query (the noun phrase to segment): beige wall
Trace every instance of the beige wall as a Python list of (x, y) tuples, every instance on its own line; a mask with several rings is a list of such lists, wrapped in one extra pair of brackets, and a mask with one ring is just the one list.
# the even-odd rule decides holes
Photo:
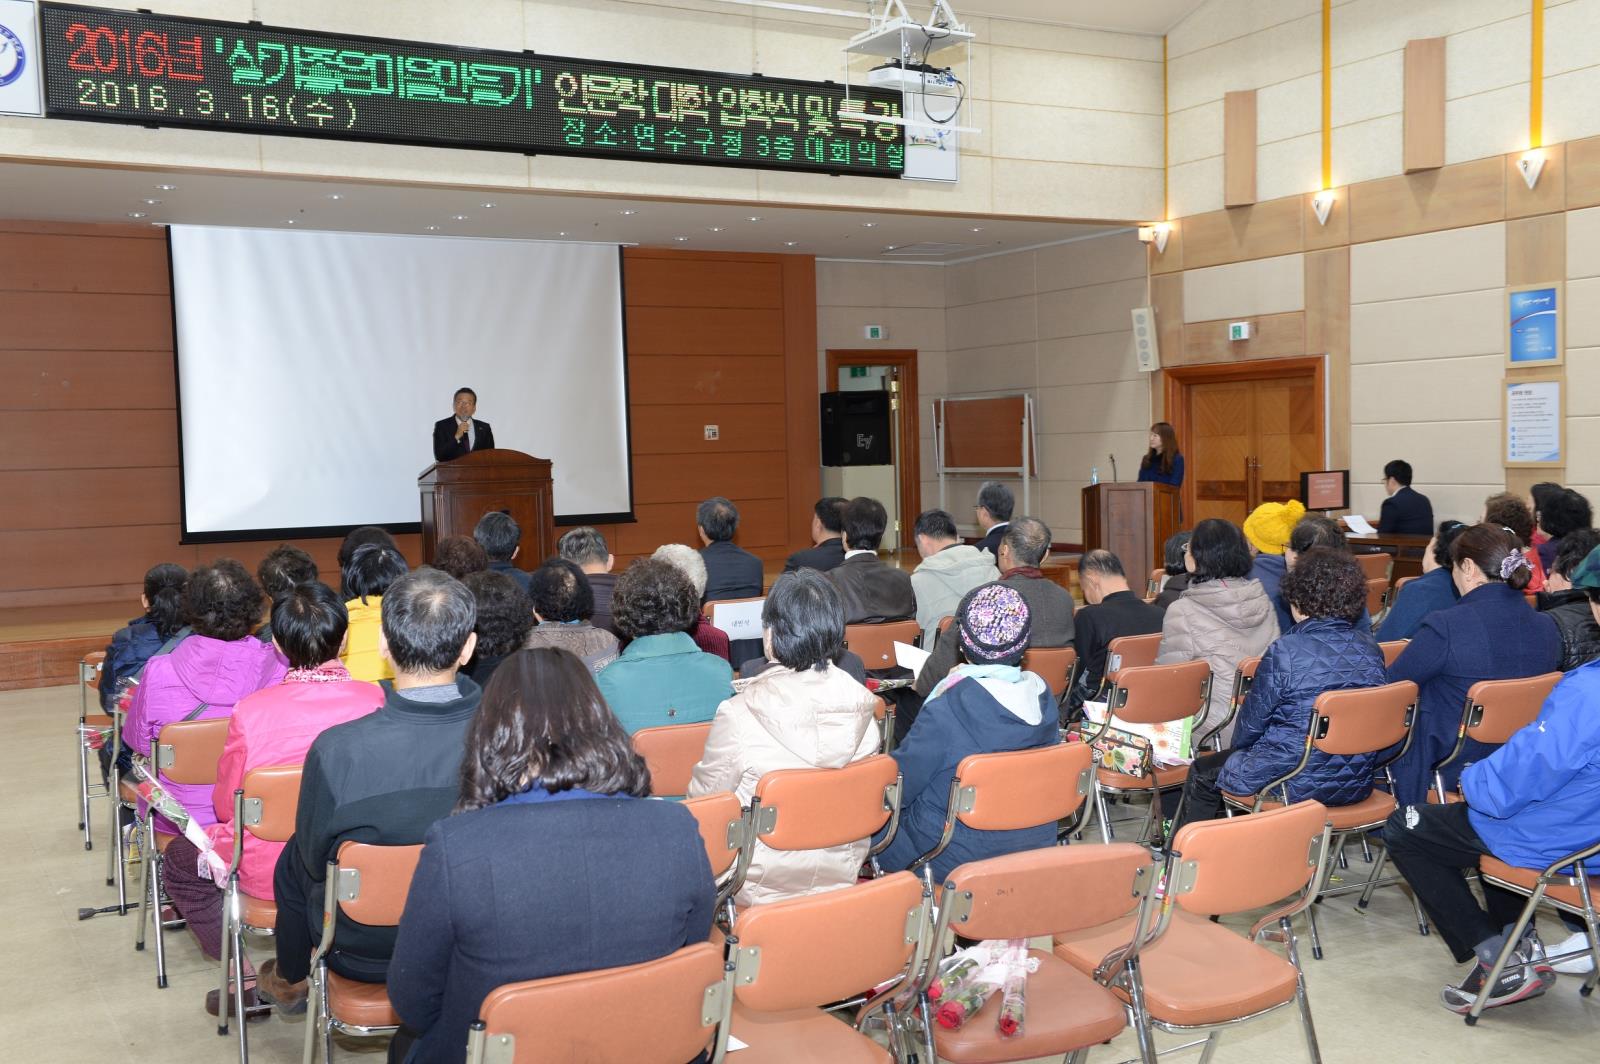
[[(1130, 231), (938, 267), (818, 260), (819, 347), (860, 349), (876, 346), (862, 339), (863, 324), (887, 324), (890, 333), (881, 347), (919, 350), (922, 492), (924, 508), (938, 505), (930, 405), (939, 396), (1025, 391), (1035, 396), (1039, 473), (1032, 510), (1050, 525), (1057, 542), (1082, 542), (1080, 492), (1094, 466), (1110, 480), (1109, 454), (1116, 452), (1123, 477), (1134, 476), (1148, 426), (1150, 385), (1133, 360), (1129, 310), (1146, 302), (1144, 251)], [(980, 478), (952, 478), (946, 503), (959, 522), (970, 522), (970, 501)]]
[[(866, 178), (319, 141), (307, 139), (0, 117), (0, 157), (86, 161), (262, 173), (717, 200), (1130, 221), (1159, 214), (1162, 182), (1161, 41), (1155, 38), (978, 18), (969, 20), (979, 39), (968, 74), (970, 107), (963, 121), (983, 132), (962, 137), (961, 180), (956, 186)], [(694, 0), (672, 3), (598, 0), (340, 0), (173, 0), (158, 7), (169, 13), (466, 45), (817, 80), (844, 79), (842, 44), (855, 29), (840, 20)], [(98, 6), (129, 8), (128, 0), (88, 0)]]

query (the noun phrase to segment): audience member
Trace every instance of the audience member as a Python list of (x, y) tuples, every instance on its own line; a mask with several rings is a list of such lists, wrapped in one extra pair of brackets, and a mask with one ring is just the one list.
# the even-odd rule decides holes
[(1191, 576), (1186, 567), (1186, 548), (1191, 536), (1190, 531), (1180, 531), (1167, 538), (1163, 546), (1164, 575), (1154, 604), (1164, 610), (1179, 598), (1189, 585)]
[[(310, 745), (305, 759), (294, 832), (275, 865), (273, 889), (277, 905), (275, 959), (262, 965), (258, 975), (257, 995), (291, 1013), (303, 1007), (311, 954), (322, 933), (325, 868), (344, 840), (378, 845), (417, 845), (433, 822), (449, 814), (459, 792), (466, 734), (483, 692), (471, 678), (459, 672), (475, 652), (475, 602), (465, 586), (442, 572), (424, 566), (397, 579), (386, 593), (381, 620), (380, 653), (392, 663), (393, 681), (384, 685), (384, 703), (374, 712), (323, 731)], [(395, 929), (356, 923), (340, 913), (328, 962), (331, 972), (362, 982), (384, 982), (394, 946)]]
[(612, 598), (618, 576), (612, 571), (615, 561), (602, 534), (592, 526), (579, 526), (563, 534), (558, 541), (558, 552), (560, 557), (578, 566), (587, 579), (594, 601), (593, 613), (589, 621), (596, 627), (617, 634), (612, 614)]
[(1403, 460), (1392, 460), (1384, 466), (1384, 486), (1387, 497), (1381, 507), (1377, 531), (1382, 534), (1428, 535), (1434, 530), (1432, 510), (1429, 499), (1411, 488), (1413, 473), (1411, 465)]
[[(463, 1062), (468, 1032), (489, 992), (508, 983), (643, 963), (709, 938), (716, 891), (695, 819), (676, 803), (648, 801), (650, 775), (577, 658), (553, 647), (517, 652), (496, 674), (468, 731), (460, 794), (454, 814), (429, 827), (398, 932), (386, 990), (404, 1024), (390, 1049), (390, 1061)], [(626, 1017), (599, 1017), (596, 1023), (627, 1022)]]
[(398, 546), (391, 534), (381, 527), (368, 525), (355, 528), (346, 534), (337, 554), (337, 562), (341, 575), (340, 595), (346, 601), (356, 596), (344, 582), (344, 575), (354, 557), (355, 552), (361, 547), (370, 544), (389, 548), (400, 554)]
[[(1427, 615), (1388, 672), (1390, 681), (1411, 680), (1419, 685), (1419, 703), (1409, 748), (1392, 766), (1396, 798), (1402, 805), (1421, 804), (1433, 782), (1433, 766), (1454, 749), (1468, 689), (1477, 681), (1535, 676), (1556, 670), (1561, 660), (1561, 638), (1554, 621), (1528, 607), (1522, 593), (1532, 572), (1515, 536), (1496, 525), (1478, 524), (1460, 531), (1451, 546), (1452, 578), (1462, 598), (1452, 607)], [(1468, 739), (1460, 759), (1443, 771), (1444, 787), (1453, 791), (1463, 766), (1484, 757), (1492, 748)]]
[[(1350, 554), (1327, 548), (1314, 548), (1297, 557), (1296, 566), (1285, 575), (1282, 587), (1294, 625), (1267, 647), (1234, 728), (1231, 749), (1199, 755), (1191, 766), (1184, 784), (1180, 813), (1168, 837), (1174, 836), (1186, 823), (1214, 819), (1222, 815), (1222, 793), (1250, 796), (1295, 770), (1304, 754), (1315, 701), (1325, 691), (1378, 686), (1387, 683), (1383, 655), (1367, 629), (1358, 624), (1366, 597), (1365, 576)], [(1303, 769), (1271, 797), (1287, 804), (1311, 799), (1330, 805), (1348, 805), (1365, 799), (1371, 793), (1377, 754), (1337, 756), (1312, 750)]]
[(883, 562), (876, 553), (887, 527), (887, 513), (882, 504), (873, 498), (858, 497), (848, 502), (844, 515), (844, 543), (846, 550), (844, 563), (825, 574), (838, 590), (845, 613), (845, 624), (879, 623), (913, 618), (918, 610), (911, 579), (908, 574)]
[[(703, 601), (708, 574), (701, 553), (685, 544), (666, 544), (657, 548), (651, 558), (668, 562), (676, 567), (689, 579), (698, 601)], [(714, 626), (703, 610), (697, 609), (692, 623), (687, 632), (700, 650), (731, 661), (729, 635)], [(761, 647), (745, 645), (744, 649), (749, 656), (759, 656)], [(756, 640), (740, 641), (746, 644), (759, 644)]]
[(710, 721), (719, 703), (732, 694), (732, 671), (727, 660), (702, 652), (687, 633), (699, 611), (699, 600), (687, 577), (671, 563), (648, 558), (631, 564), (617, 582), (614, 604), (614, 618), (623, 635), (631, 640), (618, 658), (598, 674), (599, 689), (629, 735), (645, 727)]
[(461, 582), (474, 597), (476, 617), (474, 629), (477, 636), (475, 652), (465, 671), (480, 688), (485, 688), (495, 669), (509, 656), (522, 648), (535, 623), (532, 601), (508, 572), (487, 571), (470, 574)]
[(1243, 526), (1243, 532), (1254, 553), (1250, 578), (1257, 580), (1280, 617), (1280, 630), (1287, 630), (1288, 625), (1283, 623), (1287, 611), (1280, 604), (1279, 588), (1287, 568), (1286, 553), (1293, 531), (1306, 513), (1304, 506), (1295, 499), (1285, 503), (1263, 503), (1248, 515)]
[(736, 546), (732, 541), (737, 530), (739, 519), (738, 510), (731, 501), (723, 497), (714, 497), (701, 503), (697, 511), (697, 530), (703, 545), (701, 552), (708, 573), (702, 601), (760, 597), (763, 591), (763, 565), (760, 558)]
[(953, 516), (942, 510), (927, 510), (917, 517), (913, 530), (915, 546), (922, 561), (910, 575), (916, 606), (916, 619), (923, 632), (923, 645), (931, 648), (939, 621), (950, 616), (966, 593), (979, 585), (1000, 579), (994, 555), (960, 542)]
[[(843, 612), (836, 588), (819, 572), (799, 571), (777, 582), (763, 605), (763, 638), (771, 664), (758, 678), (718, 707), (706, 745), (688, 788), (689, 797), (724, 791), (734, 791), (742, 804), (748, 805), (763, 774), (780, 769), (839, 768), (876, 753), (881, 746), (874, 716), (875, 696), (832, 663), (844, 648)], [(757, 841), (743, 888), (734, 900), (741, 906), (834, 889), (854, 884), (870, 843), (863, 840), (822, 850), (775, 851)]]
[(348, 633), (342, 658), (352, 677), (359, 680), (378, 681), (393, 678), (391, 663), (380, 653), (382, 599), (388, 588), (407, 573), (406, 562), (395, 548), (369, 543), (357, 548), (343, 571), (341, 580), (349, 619)]
[(812, 546), (791, 554), (785, 563), (784, 574), (803, 568), (811, 568), (826, 573), (844, 561), (843, 530), (843, 511), (848, 501), (839, 497), (824, 497), (816, 502), (811, 523)]
[(1591, 527), (1593, 523), (1592, 509), (1588, 500), (1576, 491), (1566, 488), (1551, 494), (1541, 503), (1539, 514), (1541, 528), (1550, 538), (1537, 546), (1537, 551), (1546, 571), (1552, 567), (1562, 538), (1573, 532)]
[[(234, 794), (250, 771), (262, 767), (301, 764), (313, 740), (326, 728), (370, 714), (384, 703), (384, 693), (377, 684), (352, 680), (337, 656), (346, 634), (347, 612), (334, 589), (314, 579), (281, 593), (274, 607), (273, 642), (290, 666), (282, 681), (241, 698), (232, 713), (209, 802), (217, 821), (206, 831), (222, 859), (231, 861), (237, 829), (234, 819)], [(167, 846), (162, 867), (165, 890), (208, 958), (217, 959), (221, 945), (224, 885), (198, 875), (199, 851), (186, 838), (177, 837)], [(245, 833), (238, 872), (241, 892), (251, 897), (270, 901), (273, 897), (273, 870), (284, 846), (264, 841)], [(254, 990), (254, 971), (246, 955), (245, 1009), (261, 1009)], [(207, 994), (207, 1011), (216, 1016), (220, 997), (215, 988)]]
[(182, 567), (171, 563), (159, 563), (145, 573), (140, 600), (143, 613), (116, 632), (107, 648), (98, 683), (100, 703), (108, 714), (114, 706), (123, 680), (131, 681), (168, 641), (172, 641), (185, 626), (185, 596), (189, 575)]
[(485, 571), (489, 568), (488, 557), (482, 546), (472, 536), (454, 535), (442, 538), (435, 547), (432, 566), (458, 580), (462, 580), (470, 574)]
[(1452, 578), (1451, 548), (1456, 537), (1469, 526), (1459, 521), (1444, 520), (1425, 551), (1421, 562), (1422, 575), (1410, 580), (1396, 591), (1394, 599), (1377, 632), (1379, 642), (1409, 639), (1429, 614), (1453, 606), (1461, 596)]
[(1585, 589), (1573, 585), (1572, 579), (1583, 562), (1596, 547), (1600, 547), (1600, 530), (1583, 529), (1568, 533), (1563, 539), (1546, 582), (1546, 590), (1538, 595), (1537, 608), (1548, 615), (1556, 624), (1562, 638), (1562, 659), (1559, 667), (1563, 671), (1569, 671), (1600, 656), (1600, 624), (1596, 624)]
[(1095, 699), (1104, 679), (1108, 645), (1113, 638), (1160, 633), (1163, 623), (1163, 612), (1158, 606), (1145, 602), (1132, 592), (1122, 565), (1117, 556), (1107, 550), (1093, 550), (1079, 560), (1079, 582), (1086, 605), (1075, 617), (1073, 642), (1077, 658), (1076, 678), (1068, 695), (1067, 718), (1077, 718), (1084, 702)]
[(1529, 507), (1534, 517), (1535, 524), (1531, 544), (1536, 547), (1551, 538), (1540, 527), (1540, 512), (1550, 498), (1564, 490), (1562, 485), (1552, 482), (1538, 482), (1529, 489)]
[(554, 647), (575, 654), (594, 674), (615, 661), (619, 652), (619, 642), (614, 634), (593, 624), (594, 596), (588, 579), (578, 566), (563, 558), (557, 557), (546, 560), (531, 576), (532, 602), (535, 617), (538, 622), (525, 639), (524, 648)]
[(1534, 517), (1526, 502), (1519, 496), (1510, 492), (1500, 492), (1486, 498), (1483, 522), (1504, 528), (1518, 538), (1531, 567), (1532, 575), (1527, 589), (1527, 593), (1536, 593), (1544, 590), (1545, 566), (1533, 544)]
[[(1322, 514), (1307, 514), (1296, 523), (1284, 552), (1285, 570), (1293, 570), (1299, 556), (1313, 549), (1322, 548), (1352, 555), (1351, 547), (1344, 531), (1337, 521)], [(1280, 632), (1286, 632), (1294, 623), (1286, 600), (1280, 592), (1271, 596), (1279, 621)], [(1372, 618), (1364, 601), (1357, 624), (1363, 631), (1372, 632)]]
[[(1383, 832), (1390, 855), (1458, 963), (1474, 962), (1463, 980), (1442, 990), (1443, 1005), (1456, 1013), (1469, 1012), (1524, 905), (1524, 898), (1484, 881), (1481, 906), (1463, 875), (1476, 870), (1481, 856), (1489, 854), (1515, 867), (1543, 870), (1567, 854), (1592, 845), (1600, 818), (1600, 716), (1594, 709), (1600, 698), (1600, 665), (1588, 664), (1568, 674), (1547, 698), (1535, 723), (1516, 732), (1506, 744), (1466, 768), (1459, 777), (1464, 801), (1445, 804), (1406, 803), (1392, 815)], [(1494, 1007), (1536, 997), (1556, 981), (1532, 921), (1490, 994), (1486, 1005)], [(1595, 617), (1600, 620), (1600, 552), (1593, 553), (1580, 564), (1571, 582), (1588, 596)], [(1557, 954), (1588, 945), (1582, 931), (1556, 947)], [(1584, 861), (1590, 877), (1600, 875), (1600, 856)], [(1581, 959), (1569, 970), (1593, 972)]]
[[(1047, 686), (1038, 675), (1019, 668), (1030, 639), (1029, 604), (1016, 589), (994, 582), (971, 591), (959, 605), (953, 630), (959, 647), (959, 662), (926, 699), (903, 743), (892, 752), (902, 773), (902, 812), (897, 834), (877, 859), (883, 871), (901, 871), (935, 847), (942, 837), (952, 779), (961, 760), (972, 754), (1021, 750), (1051, 745), (1060, 741), (1058, 714)], [(944, 852), (931, 863), (934, 880), (941, 883), (954, 868), (968, 861), (1054, 845), (1056, 824), (1004, 831), (977, 830), (958, 823)]]
[[(1186, 566), (1192, 581), (1179, 599), (1166, 609), (1157, 663), (1165, 665), (1203, 658), (1211, 666), (1212, 680), (1208, 709), (1196, 729), (1197, 738), (1221, 725), (1228, 715), (1238, 663), (1247, 658), (1260, 656), (1280, 634), (1275, 611), (1258, 581), (1248, 579), (1252, 561), (1246, 538), (1238, 526), (1222, 519), (1205, 519), (1196, 526), (1185, 549)], [(1220, 735), (1225, 746), (1232, 740), (1231, 726)]]
[[(261, 643), (250, 634), (259, 619), (263, 596), (247, 570), (237, 561), (225, 557), (195, 570), (187, 584), (184, 610), (194, 631), (169, 654), (150, 658), (139, 684), (135, 687), (122, 731), (122, 740), (134, 753), (148, 758), (162, 727), (175, 722), (229, 717), (240, 698), (282, 680), (288, 667), (273, 645)], [(161, 784), (187, 811), (202, 829), (216, 823), (208, 786), (172, 783), (160, 772)], [(155, 830), (166, 836), (182, 834), (166, 818), (156, 815)]]
[(290, 544), (281, 544), (265, 556), (257, 566), (256, 577), (267, 601), (268, 617), (255, 634), (263, 642), (272, 642), (271, 609), (277, 599), (291, 589), (318, 579), (319, 573), (315, 560), (305, 550)]
[(1013, 492), (1005, 485), (997, 481), (986, 481), (980, 487), (974, 510), (976, 522), (983, 535), (977, 545), (978, 549), (989, 552), (998, 560), (998, 551), (1000, 540), (1011, 520), (1015, 505)]
[(486, 512), (474, 528), (473, 537), (482, 547), (488, 561), (488, 571), (504, 573), (516, 581), (521, 590), (526, 594), (529, 587), (529, 573), (513, 564), (520, 553), (521, 528), (509, 513), (498, 511)]

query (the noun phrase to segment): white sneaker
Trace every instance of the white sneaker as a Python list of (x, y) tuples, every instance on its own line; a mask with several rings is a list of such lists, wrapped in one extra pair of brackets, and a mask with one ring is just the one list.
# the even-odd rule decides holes
[[(1591, 956), (1583, 955), (1552, 965), (1557, 973), (1579, 975), (1587, 975), (1593, 971), (1594, 962)], [(1579, 950), (1588, 950), (1588, 940), (1586, 932), (1580, 931), (1573, 934), (1568, 938), (1547, 948), (1549, 954), (1557, 956)]]

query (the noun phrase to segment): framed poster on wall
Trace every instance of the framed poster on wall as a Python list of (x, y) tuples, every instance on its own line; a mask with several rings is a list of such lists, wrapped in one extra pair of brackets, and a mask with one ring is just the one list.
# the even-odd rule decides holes
[(1507, 288), (1506, 312), (1507, 366), (1522, 368), (1563, 364), (1564, 360), (1564, 291), (1560, 281)]
[(1558, 379), (1538, 380), (1507, 380), (1502, 384), (1504, 437), (1503, 444), (1504, 464), (1508, 467), (1537, 467), (1560, 466), (1565, 463), (1565, 434), (1564, 381)]

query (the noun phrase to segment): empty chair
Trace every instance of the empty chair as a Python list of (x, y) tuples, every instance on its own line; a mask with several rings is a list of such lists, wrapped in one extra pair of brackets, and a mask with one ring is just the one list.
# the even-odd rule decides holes
[(632, 735), (633, 747), (645, 761), (650, 772), (652, 796), (680, 796), (686, 794), (694, 767), (702, 755), (712, 727), (710, 723), (659, 726), (642, 729)]
[(1394, 555), (1383, 552), (1353, 554), (1358, 566), (1362, 569), (1364, 577), (1368, 579), (1382, 579), (1387, 587), (1393, 568)]
[(914, 620), (871, 624), (850, 624), (845, 627), (845, 646), (860, 657), (868, 671), (883, 670), (896, 667), (896, 657), (893, 645), (896, 641), (916, 646), (921, 630)]

